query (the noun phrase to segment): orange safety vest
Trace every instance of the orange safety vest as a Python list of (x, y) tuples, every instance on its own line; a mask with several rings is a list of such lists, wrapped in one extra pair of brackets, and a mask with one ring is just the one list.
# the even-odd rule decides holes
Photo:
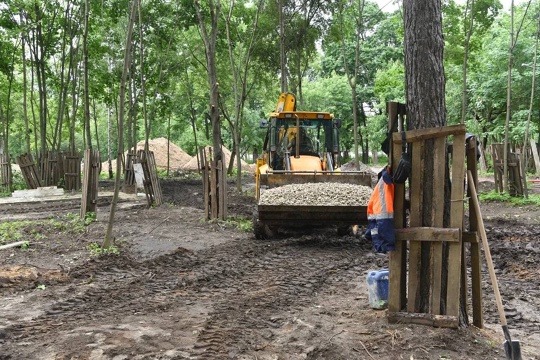
[(394, 217), (394, 208), (393, 204), (394, 192), (394, 185), (391, 178), (390, 169), (388, 166), (383, 171), (381, 178), (375, 187), (369, 201), (367, 210), (368, 220), (391, 219)]

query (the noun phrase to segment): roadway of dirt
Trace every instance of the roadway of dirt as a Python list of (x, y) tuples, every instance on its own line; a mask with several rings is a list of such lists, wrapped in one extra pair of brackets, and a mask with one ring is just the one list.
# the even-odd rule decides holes
[[(88, 244), (102, 241), (109, 209), (106, 201), (100, 202), (97, 220), (82, 233), (56, 232), (41, 228), (44, 237), (26, 249), (0, 250), (0, 359), (435, 359), (504, 359), (502, 336), (487, 271), (484, 266), (483, 280), (486, 328), (439, 329), (421, 325), (389, 324), (383, 311), (369, 308), (365, 277), (368, 270), (387, 267), (387, 257), (373, 254), (370, 244), (352, 235), (338, 237), (335, 230), (289, 233), (271, 241), (257, 241), (252, 234), (240, 231), (230, 223), (203, 221), (202, 185), (199, 180), (161, 180), (166, 205), (148, 210), (142, 200), (125, 202), (119, 207), (114, 229), (119, 255), (91, 256)], [(521, 344), (525, 359), (540, 359), (540, 244), (540, 211), (536, 207), (514, 208), (494, 203), (481, 205), (512, 334)], [(73, 204), (67, 209), (58, 204), (53, 207), (20, 205), (2, 206), (0, 223), (43, 213), (51, 217), (73, 211)], [(229, 211), (231, 217), (250, 218), (256, 204), (251, 196), (231, 192)]]

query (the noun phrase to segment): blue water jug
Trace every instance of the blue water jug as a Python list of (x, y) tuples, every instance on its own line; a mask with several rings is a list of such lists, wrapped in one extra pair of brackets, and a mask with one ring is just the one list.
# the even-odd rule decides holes
[(388, 303), (389, 274), (389, 269), (383, 269), (381, 270), (368, 272), (367, 278), (368, 292), (369, 302), (370, 306), (374, 309), (383, 309), (387, 307)]

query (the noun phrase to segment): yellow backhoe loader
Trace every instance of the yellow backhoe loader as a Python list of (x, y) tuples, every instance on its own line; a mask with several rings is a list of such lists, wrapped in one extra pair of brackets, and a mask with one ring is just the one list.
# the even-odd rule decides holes
[(261, 127), (267, 129), (261, 156), (257, 160), (257, 165), (255, 174), (257, 206), (257, 211), (254, 215), (253, 227), (256, 238), (272, 238), (280, 227), (285, 227), (302, 225), (317, 226), (315, 225), (337, 226), (340, 233), (352, 225), (366, 223), (366, 206), (339, 206), (326, 204), (306, 205), (286, 205), (260, 204), (261, 191), (289, 184), (325, 183), (345, 183), (357, 185), (372, 186), (370, 174), (356, 171), (341, 172), (339, 136), (341, 121), (328, 112), (308, 111), (296, 111), (296, 97), (290, 93), (282, 93), (275, 109), (269, 116), (269, 120), (261, 120)]

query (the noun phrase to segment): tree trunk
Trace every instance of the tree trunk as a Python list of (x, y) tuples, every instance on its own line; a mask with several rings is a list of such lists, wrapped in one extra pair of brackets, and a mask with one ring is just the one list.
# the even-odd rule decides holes
[(123, 153), (124, 144), (123, 135), (124, 111), (125, 105), (125, 90), (127, 79), (127, 74), (129, 70), (131, 61), (131, 47), (134, 21), (138, 5), (138, 0), (133, 0), (131, 6), (131, 12), (128, 27), (123, 70), (120, 88), (120, 103), (119, 110), (118, 133), (118, 144), (116, 169), (115, 186), (109, 217), (105, 238), (102, 247), (104, 248), (108, 248), (113, 244), (112, 231), (114, 220), (116, 206), (118, 199), (120, 185), (121, 167), (121, 160)]
[(205, 20), (201, 13), (199, 4), (197, 0), (194, 2), (206, 51), (207, 78), (208, 82), (210, 98), (209, 110), (212, 129), (212, 140), (214, 157), (213, 161), (216, 166), (222, 158), (221, 137), (221, 126), (219, 110), (219, 84), (217, 80), (216, 53), (216, 44), (218, 28), (218, 22), (221, 10), (221, 6), (220, 1), (209, 0), (208, 2), (210, 21), (210, 32), (207, 31)]
[(287, 62), (285, 42), (285, 17), (283, 11), (283, 0), (278, 0), (279, 28), (280, 50), (280, 62), (281, 92), (283, 93), (288, 91), (287, 76)]
[[(524, 140), (523, 144), (522, 159), (523, 178), (524, 184), (523, 188), (524, 192), (525, 198), (528, 198), (527, 179), (526, 177), (527, 173), (528, 155), (527, 148), (529, 141), (529, 135), (534, 99), (536, 83), (536, 74), (537, 62), (538, 46), (540, 31), (540, 17), (537, 23), (537, 28), (535, 40), (535, 48), (533, 61), (532, 74), (533, 72), (532, 79), (531, 92), (529, 109)], [(532, 151), (536, 151), (536, 149), (532, 149)]]
[(140, 70), (141, 90), (141, 94), (143, 102), (143, 113), (145, 132), (145, 139), (144, 150), (147, 151), (149, 150), (150, 124), (148, 120), (147, 113), (147, 104), (145, 84), (144, 67), (144, 55), (143, 32), (142, 27), (143, 25), (142, 20), (141, 7), (141, 3), (139, 2), (138, 8), (139, 24), (139, 35), (140, 47), (139, 51), (140, 57)]
[(359, 146), (362, 142), (361, 135), (359, 140), (358, 119), (357, 94), (357, 88), (360, 65), (360, 41), (363, 24), (363, 13), (365, 2), (364, 0), (358, 0), (358, 18), (356, 22), (355, 35), (355, 65), (352, 71), (349, 68), (347, 61), (344, 28), (344, 5), (342, 1), (339, 6), (339, 22), (342, 57), (343, 59), (344, 67), (348, 82), (351, 89), (353, 116), (354, 151), (355, 156), (354, 161), (356, 170), (360, 170), (359, 157)]
[(231, 156), (231, 167), (236, 157), (237, 168), (236, 181), (237, 191), (241, 192), (242, 187), (241, 180), (242, 175), (240, 147), (240, 142), (242, 130), (243, 110), (247, 94), (247, 79), (250, 66), (250, 57), (258, 24), (259, 15), (262, 7), (262, 1), (260, 0), (257, 9), (255, 21), (249, 43), (244, 56), (237, 54), (235, 62), (235, 57), (233, 43), (231, 39), (231, 35), (230, 22), (235, 1), (231, 0), (228, 16), (226, 20), (226, 31), (229, 47), (229, 56), (231, 68), (231, 72), (233, 77), (233, 88), (235, 99), (235, 112), (233, 125), (231, 126), (234, 146)]
[(87, 46), (88, 38), (88, 29), (89, 7), (89, 0), (85, 0), (84, 11), (84, 23), (83, 46), (83, 67), (84, 89), (84, 111), (85, 127), (87, 143), (87, 148), (92, 150), (91, 124), (90, 113), (89, 79), (88, 78), (88, 50)]
[(470, 39), (473, 31), (474, 19), (474, 6), (475, 2), (474, 0), (470, 0), (471, 5), (469, 9), (469, 1), (467, 1), (465, 17), (466, 20), (467, 12), (468, 10), (470, 18), (468, 29), (465, 30), (464, 57), (463, 65), (462, 70), (463, 71), (462, 78), (462, 103), (461, 120), (461, 124), (464, 124), (467, 110), (467, 68), (469, 49)]
[(31, 148), (30, 131), (28, 115), (27, 106), (27, 79), (26, 56), (26, 47), (25, 45), (26, 41), (24, 33), (21, 33), (21, 40), (22, 52), (21, 50), (23, 73), (23, 87), (22, 85), (23, 94), (22, 98), (23, 116), (25, 127), (25, 140), (26, 150), (27, 154), (31, 154)]
[[(442, 13), (440, 1), (410, 0), (404, 2), (405, 52), (405, 66), (407, 113), (407, 120), (409, 129), (420, 129), (447, 125), (445, 102), (445, 83), (443, 61), (444, 40), (442, 30)], [(421, 201), (422, 207), (422, 226), (433, 226), (442, 220), (433, 218), (433, 201), (434, 193), (432, 185), (435, 165), (433, 149), (433, 140), (426, 142), (423, 158), (423, 162), (425, 175), (422, 180), (423, 197)], [(421, 288), (425, 290), (420, 296), (419, 308), (421, 312), (429, 312), (430, 265), (430, 244), (426, 242), (422, 244), (421, 269)], [(449, 200), (449, 173), (447, 168), (445, 180), (445, 193), (444, 214), (448, 214), (450, 205)], [(460, 315), (460, 321), (467, 322), (466, 317)], [(446, 167), (448, 167), (448, 156), (446, 156)], [(442, 287), (446, 286), (443, 281)]]
[(513, 62), (514, 36), (514, 1), (512, 0), (511, 5), (511, 18), (510, 41), (508, 59), (507, 87), (507, 93), (506, 114), (503, 153), (503, 191), (509, 193), (508, 172), (508, 157), (509, 147), (508, 149), (509, 141), (509, 124), (511, 120), (511, 79)]

